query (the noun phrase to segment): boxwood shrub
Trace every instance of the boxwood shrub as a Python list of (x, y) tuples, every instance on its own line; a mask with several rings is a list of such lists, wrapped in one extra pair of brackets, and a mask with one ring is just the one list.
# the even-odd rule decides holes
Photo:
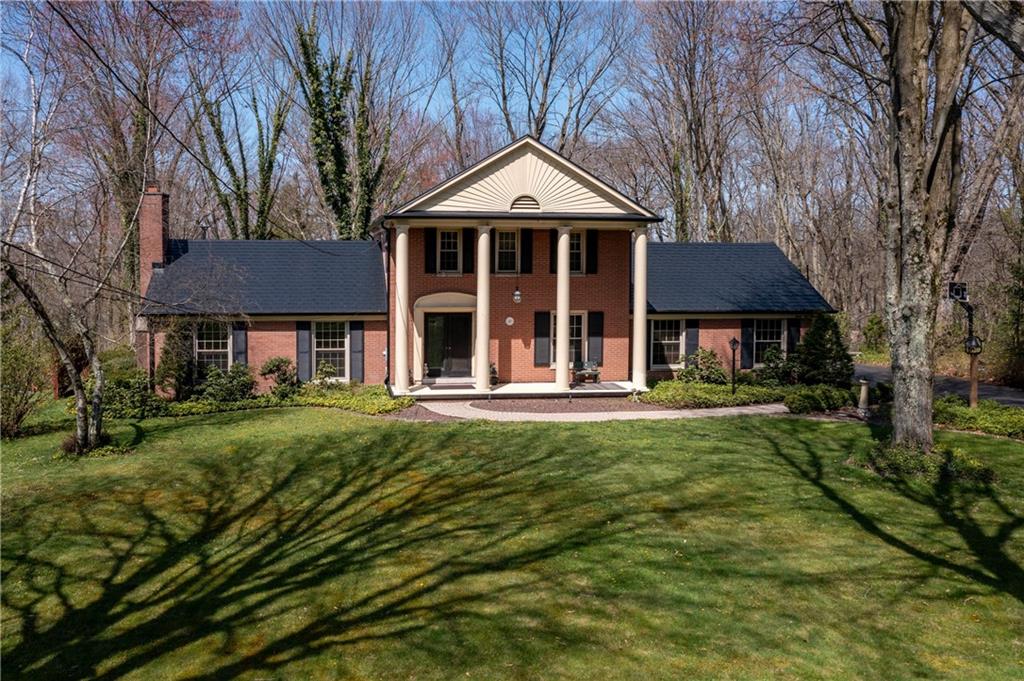
[(785, 388), (761, 386), (737, 385), (736, 393), (732, 394), (730, 386), (714, 384), (677, 381), (664, 381), (657, 384), (653, 389), (638, 398), (643, 402), (673, 408), (704, 408), (738, 406), (779, 402), (783, 401), (787, 391)]
[(850, 390), (829, 385), (816, 385), (814, 386), (800, 386), (792, 388), (785, 397), (784, 403), (791, 413), (802, 414), (832, 411), (855, 404)]

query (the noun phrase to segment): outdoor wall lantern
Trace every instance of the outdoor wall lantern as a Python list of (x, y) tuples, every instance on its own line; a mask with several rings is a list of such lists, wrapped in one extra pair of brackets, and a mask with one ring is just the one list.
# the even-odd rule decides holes
[(731, 388), (732, 394), (735, 394), (736, 390), (736, 353), (741, 343), (734, 337), (728, 342), (732, 353), (732, 365)]
[(517, 304), (521, 303), (522, 299), (522, 295), (520, 290), (518, 286), (514, 290), (512, 297), (514, 303)]

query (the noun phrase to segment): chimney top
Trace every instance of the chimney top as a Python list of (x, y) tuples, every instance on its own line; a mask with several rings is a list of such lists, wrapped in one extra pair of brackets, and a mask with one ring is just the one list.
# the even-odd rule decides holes
[(159, 183), (154, 181), (155, 182), (147, 182), (146, 187), (145, 193), (161, 193), (160, 187)]

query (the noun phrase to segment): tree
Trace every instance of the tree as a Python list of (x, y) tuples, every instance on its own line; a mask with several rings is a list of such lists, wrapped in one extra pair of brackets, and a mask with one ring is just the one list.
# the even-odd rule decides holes
[(349, 131), (348, 99), (352, 89), (353, 56), (350, 51), (343, 61), (339, 53), (331, 52), (325, 55), (320, 46), (321, 39), (315, 11), (306, 26), (296, 26), (296, 36), (300, 61), (296, 66), (296, 74), (306, 107), (309, 123), (309, 138), (314, 154), (320, 185), (326, 202), (333, 216), (338, 237), (348, 239), (351, 235), (352, 212), (351, 201), (351, 181), (349, 165)]

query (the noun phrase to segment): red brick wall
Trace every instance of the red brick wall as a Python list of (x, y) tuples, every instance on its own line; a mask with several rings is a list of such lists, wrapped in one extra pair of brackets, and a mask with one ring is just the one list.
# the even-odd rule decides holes
[[(700, 323), (699, 336), (699, 346), (706, 349), (710, 349), (715, 351), (727, 373), (731, 370), (731, 350), (728, 343), (734, 337), (742, 341), (741, 332), (741, 319), (701, 319)], [(737, 350), (737, 369), (741, 363), (740, 351)]]
[(387, 322), (383, 320), (374, 320), (364, 322), (364, 382), (368, 384), (382, 384), (385, 378), (386, 368), (384, 352), (387, 344)]
[(282, 356), (296, 362), (297, 355), (296, 348), (296, 326), (294, 321), (252, 321), (248, 327), (247, 336), (247, 361), (257, 379), (257, 385), (260, 392), (268, 391), (273, 385), (273, 378), (264, 378), (257, 375), (265, 361), (273, 357)]
[[(273, 383), (272, 379), (264, 379), (257, 374), (264, 362), (272, 357), (281, 356), (291, 359), (293, 363), (297, 361), (296, 342), (296, 323), (292, 321), (269, 321), (253, 320), (249, 325), (247, 335), (247, 361), (257, 379), (258, 392), (267, 392)], [(380, 384), (384, 382), (385, 368), (384, 350), (387, 332), (386, 322), (382, 320), (369, 320), (364, 323), (364, 382), (370, 384)], [(148, 339), (145, 334), (139, 334), (138, 363), (144, 370), (148, 370)], [(158, 330), (154, 335), (156, 361), (153, 368), (158, 368), (166, 333)]]
[[(554, 368), (534, 366), (534, 312), (553, 311), (556, 306), (556, 275), (549, 273), (549, 230), (536, 228), (533, 239), (533, 273), (518, 275), (491, 274), (490, 361), (496, 364), (501, 382), (554, 381)], [(570, 291), (570, 308), (575, 311), (604, 311), (604, 330), (602, 380), (628, 380), (630, 318), (629, 300), (631, 235), (629, 231), (602, 231), (599, 236), (598, 273), (591, 275), (572, 275)], [(413, 227), (409, 232), (409, 294), (410, 364), (415, 361), (412, 346), (414, 340), (412, 307), (421, 296), (441, 292), (476, 293), (476, 274), (460, 275), (429, 274), (425, 272), (423, 230)], [(390, 252), (389, 277), (390, 305), (394, 311), (394, 247)], [(523, 297), (520, 304), (513, 303), (512, 296), (517, 284)], [(506, 326), (505, 319), (513, 316), (514, 326)], [(389, 229), (389, 237), (393, 245), (394, 231)], [(393, 336), (395, 317), (394, 312), (391, 319)]]

